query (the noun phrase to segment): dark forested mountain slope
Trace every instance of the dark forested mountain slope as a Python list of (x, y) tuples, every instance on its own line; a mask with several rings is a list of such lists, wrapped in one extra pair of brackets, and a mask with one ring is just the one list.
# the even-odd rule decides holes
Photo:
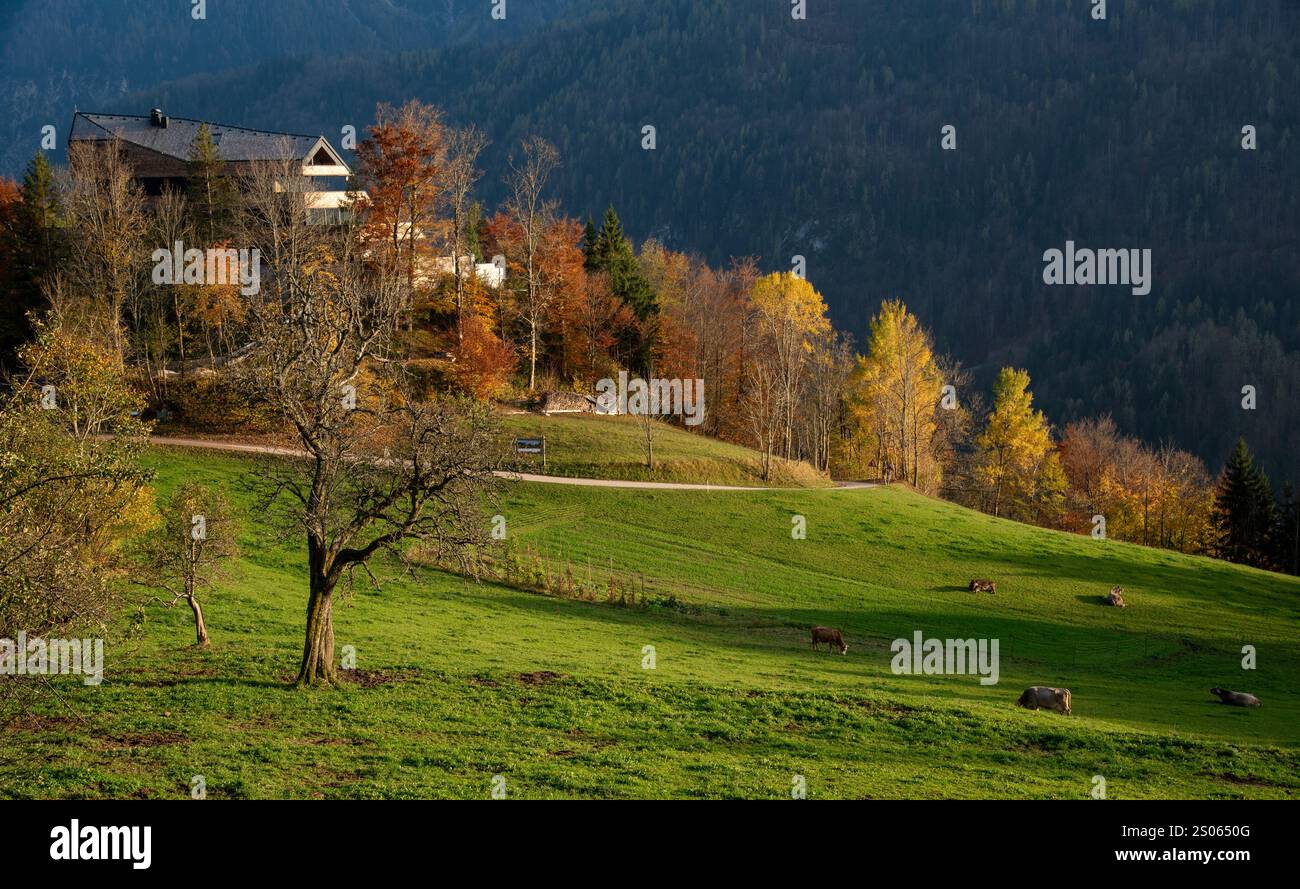
[[(1277, 476), (1300, 475), (1300, 320), (1296, 150), (1300, 110), (1300, 11), (1288, 0), (1109, 1), (1109, 20), (1094, 22), (1080, 0), (908, 0), (809, 0), (807, 21), (792, 21), (787, 0), (612, 0), (578, 5), (516, 25), (511, 40), (420, 41), (377, 27), (364, 45), (320, 49), (232, 70), (156, 68), (176, 78), (101, 110), (129, 110), (159, 102), (175, 114), (316, 133), (369, 122), (375, 101), (419, 97), (486, 128), (495, 142), (485, 158), (484, 198), (495, 200), (506, 150), (527, 132), (554, 140), (565, 158), (555, 189), (569, 213), (596, 215), (613, 202), (631, 234), (699, 251), (715, 262), (755, 254), (766, 268), (787, 267), (793, 254), (807, 256), (809, 278), (827, 295), (838, 324), (859, 336), (883, 297), (902, 297), (936, 333), (939, 346), (977, 369), (981, 383), (1006, 362), (1029, 368), (1038, 401), (1056, 422), (1106, 412), (1149, 441), (1171, 438), (1217, 465), (1243, 433)], [(1083, 247), (1150, 248), (1154, 266), (1151, 293), (1137, 297), (1127, 288), (1044, 286), (1042, 253), (1071, 239)], [(264, 56), (269, 28), (230, 35), (229, 63)], [(1241, 151), (1241, 127), (1257, 127), (1259, 150)], [(958, 150), (940, 150), (940, 129), (956, 126)], [(657, 127), (657, 150), (641, 150), (642, 125)], [(1259, 389), (1255, 412), (1239, 407), (1245, 384)], [(537, 0), (510, 0), (510, 16), (538, 7)], [(322, 0), (311, 8), (360, 5)]]
[[(74, 108), (142, 113), (125, 98), (141, 91), (148, 97), (159, 82), (195, 75), (208, 75), (277, 58), (314, 57), (324, 60), (444, 47), (462, 42), (488, 46), (513, 39), (578, 4), (580, 0), (511, 0), (505, 20), (493, 20), (486, 0), (205, 0), (202, 19), (194, 19), (192, 0), (3, 0), (0, 4), (0, 154), (0, 171), (13, 176), (38, 147), (42, 125), (55, 124), (62, 144)], [(319, 112), (321, 95), (303, 96)], [(229, 96), (231, 107), (238, 110), (243, 97)]]

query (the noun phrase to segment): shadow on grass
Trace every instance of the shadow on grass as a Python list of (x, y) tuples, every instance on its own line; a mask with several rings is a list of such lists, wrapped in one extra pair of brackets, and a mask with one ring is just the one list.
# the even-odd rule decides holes
[(1099, 606), (1104, 607), (1110, 607), (1104, 596), (1086, 594), (1082, 595), (1076, 595), (1074, 598), (1082, 604)]

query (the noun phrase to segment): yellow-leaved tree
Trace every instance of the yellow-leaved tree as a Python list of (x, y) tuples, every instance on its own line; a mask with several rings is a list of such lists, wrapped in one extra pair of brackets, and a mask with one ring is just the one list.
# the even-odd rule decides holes
[(932, 450), (937, 425), (936, 416), (944, 382), (936, 361), (931, 336), (900, 299), (882, 303), (880, 311), (871, 321), (866, 354), (859, 356), (848, 409), (860, 451), (872, 455), (868, 467), (887, 481), (900, 477), (921, 490), (936, 491), (941, 481), (941, 467)]
[(809, 282), (794, 273), (782, 272), (768, 275), (756, 281), (749, 297), (757, 325), (758, 345), (754, 352), (751, 393), (763, 393), (762, 397), (750, 397), (747, 409), (759, 446), (765, 453), (765, 465), (769, 454), (778, 444), (787, 460), (794, 456), (796, 403), (814, 338), (825, 335), (830, 328), (826, 305), (822, 297)]
[(1028, 371), (1003, 367), (994, 386), (994, 404), (985, 429), (976, 439), (977, 455), (974, 475), (984, 492), (984, 509), (991, 513), (1044, 524), (1055, 524), (1063, 507), (1066, 480), (1044, 413), (1033, 408)]

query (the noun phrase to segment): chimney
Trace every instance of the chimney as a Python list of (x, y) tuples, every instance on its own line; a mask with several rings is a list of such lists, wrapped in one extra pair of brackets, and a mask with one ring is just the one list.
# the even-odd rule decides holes
[(168, 127), (168, 119), (159, 108), (152, 108), (150, 115), (150, 125), (164, 128)]

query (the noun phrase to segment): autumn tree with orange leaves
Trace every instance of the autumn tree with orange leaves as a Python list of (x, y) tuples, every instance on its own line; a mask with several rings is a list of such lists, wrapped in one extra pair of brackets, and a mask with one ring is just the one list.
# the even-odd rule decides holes
[(358, 147), (358, 179), (365, 192), (363, 207), (358, 207), (365, 219), (363, 236), (373, 244), (386, 247), (405, 274), (405, 309), (407, 330), (412, 328), (415, 296), (420, 260), (440, 239), (443, 223), (439, 217), (440, 194), (445, 181), (449, 136), (449, 130), (441, 110), (416, 100), (410, 100), (399, 108), (383, 102), (377, 107), (375, 123)]
[(607, 274), (600, 272), (583, 274), (583, 287), (565, 293), (557, 308), (557, 328), (562, 331), (560, 342), (562, 370), (570, 378), (592, 387), (598, 379), (614, 376), (619, 366), (624, 366), (631, 356), (618, 354), (620, 344), (635, 339), (639, 323), (634, 312), (613, 294)]

